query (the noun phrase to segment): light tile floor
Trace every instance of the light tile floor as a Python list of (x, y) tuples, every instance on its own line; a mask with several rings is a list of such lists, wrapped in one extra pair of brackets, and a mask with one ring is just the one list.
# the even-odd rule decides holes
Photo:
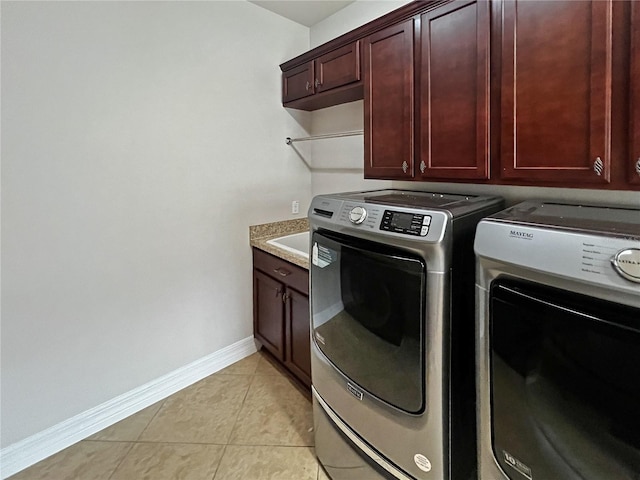
[(10, 480), (267, 480), (329, 480), (316, 461), (313, 446), (313, 424), (310, 394), (299, 387), (265, 354), (260, 352), (242, 360), (82, 441), (12, 476)]

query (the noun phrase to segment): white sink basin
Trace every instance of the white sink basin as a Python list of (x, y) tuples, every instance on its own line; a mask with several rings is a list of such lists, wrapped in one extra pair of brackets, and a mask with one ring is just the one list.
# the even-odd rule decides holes
[(308, 259), (309, 257), (309, 232), (299, 232), (301, 233), (292, 234), (268, 240), (267, 243), (285, 250), (293, 254), (301, 256)]

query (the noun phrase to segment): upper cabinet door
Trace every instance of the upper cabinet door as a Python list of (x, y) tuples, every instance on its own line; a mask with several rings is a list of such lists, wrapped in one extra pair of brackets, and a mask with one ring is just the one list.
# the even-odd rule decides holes
[(318, 93), (349, 84), (360, 80), (360, 53), (359, 49), (360, 43), (357, 41), (321, 56), (315, 62), (315, 79), (314, 84)]
[(640, 4), (636, 1), (631, 4), (632, 11), (631, 16), (631, 63), (630, 106), (631, 110), (630, 135), (631, 139), (630, 152), (631, 158), (630, 162), (629, 179), (631, 184), (640, 184)]
[(283, 103), (285, 103), (315, 94), (314, 81), (314, 62), (311, 61), (282, 73), (283, 97)]
[(365, 159), (364, 174), (365, 178), (385, 178), (408, 179), (413, 177), (413, 152), (414, 58), (413, 49), (414, 23), (412, 18), (402, 23), (394, 25), (367, 37), (363, 41), (364, 99), (364, 144)]
[(571, 0), (527, 1), (505, 0), (503, 4), (502, 27), (501, 178), (558, 183), (602, 184), (609, 182), (611, 155), (611, 104), (612, 0)]
[(461, 0), (450, 3), (421, 15), (420, 110), (420, 151), (419, 176), (424, 179), (485, 179), (489, 177), (489, 80), (490, 2)]

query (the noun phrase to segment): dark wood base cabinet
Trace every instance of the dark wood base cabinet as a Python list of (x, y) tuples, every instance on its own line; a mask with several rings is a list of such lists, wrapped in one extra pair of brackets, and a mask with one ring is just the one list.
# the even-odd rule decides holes
[(254, 333), (255, 338), (300, 381), (307, 386), (311, 386), (309, 300), (308, 271), (260, 250), (253, 248), (253, 289)]

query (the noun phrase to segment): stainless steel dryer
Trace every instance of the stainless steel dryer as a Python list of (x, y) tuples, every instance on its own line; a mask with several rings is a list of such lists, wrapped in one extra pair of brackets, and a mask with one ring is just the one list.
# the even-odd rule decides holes
[(475, 247), (478, 263), (477, 286), (478, 319), (477, 346), (479, 479), (484, 480), (639, 480), (640, 470), (640, 209), (581, 206), (536, 202), (525, 202), (484, 220), (478, 225)]
[(474, 346), (473, 282), (474, 274), (473, 237), (478, 220), (501, 209), (501, 198), (442, 194), (392, 190), (317, 196), (312, 202), (309, 212), (311, 232), (312, 373), (316, 451), (318, 458), (331, 478), (360, 480), (386, 478), (448, 480), (469, 478), (475, 468)]

